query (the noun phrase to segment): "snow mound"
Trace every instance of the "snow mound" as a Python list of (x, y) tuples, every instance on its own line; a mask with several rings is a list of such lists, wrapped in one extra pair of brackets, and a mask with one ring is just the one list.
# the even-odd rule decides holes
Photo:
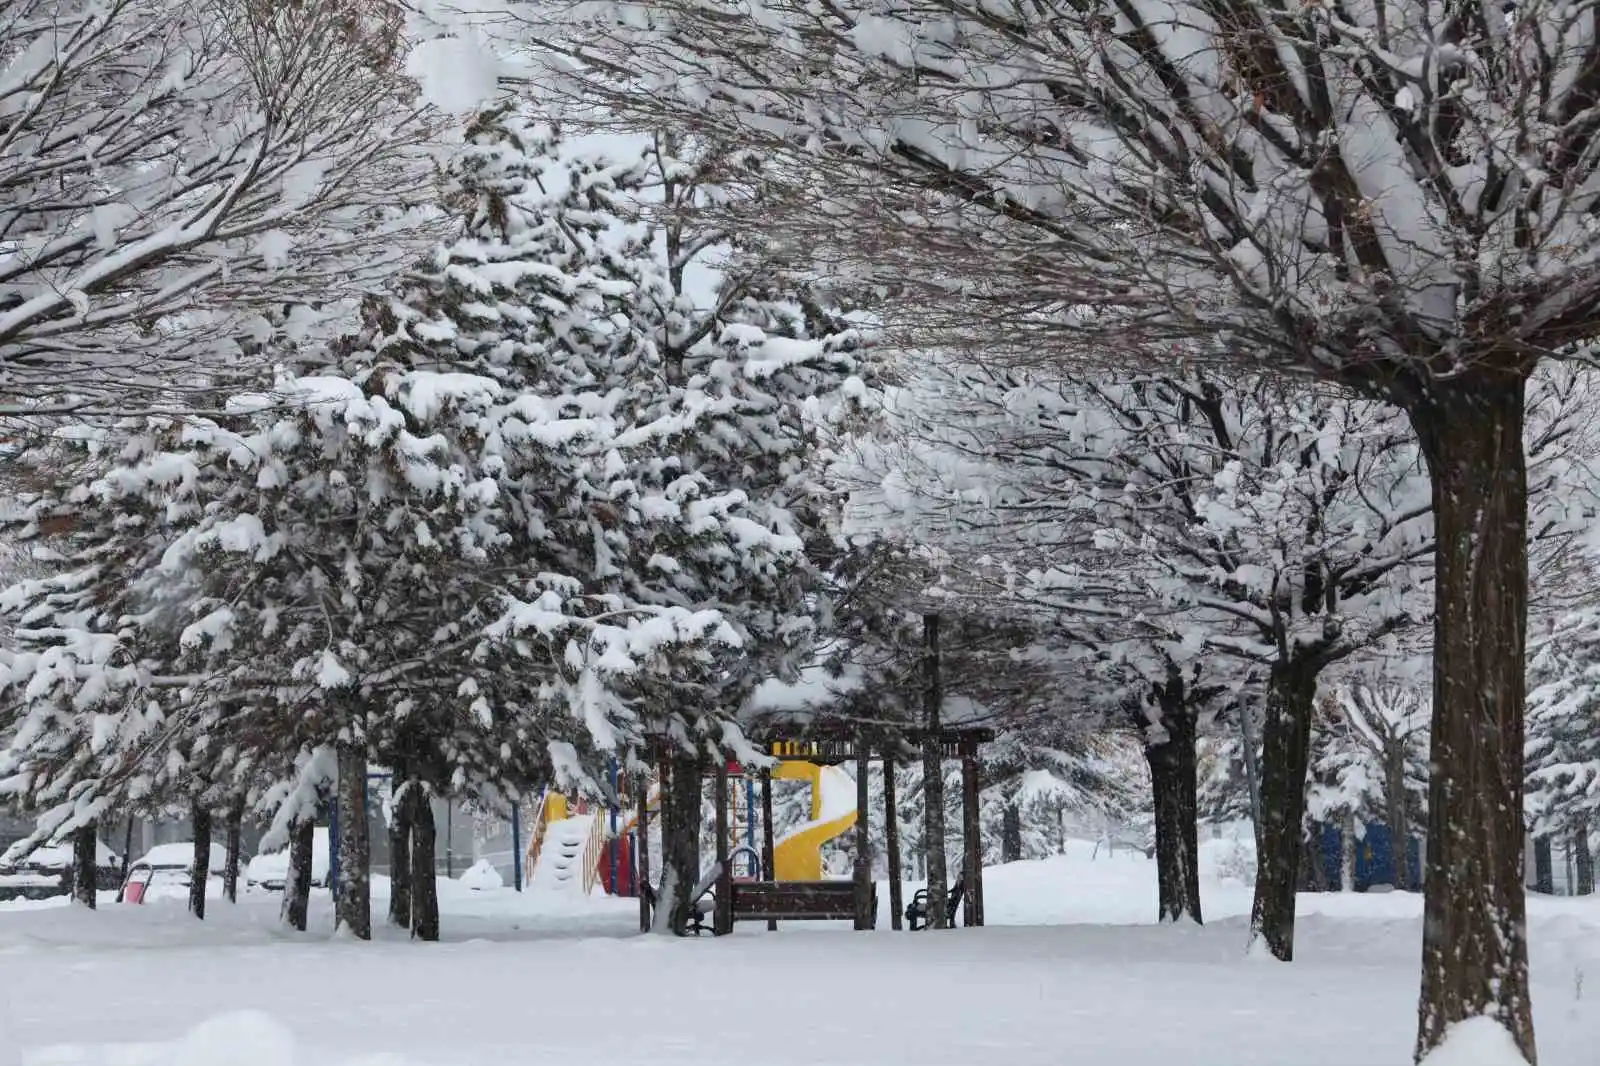
[(474, 864), (458, 878), (459, 882), (466, 887), (475, 890), (490, 890), (504, 888), (504, 880), (493, 864), (485, 858)]
[(1528, 1066), (1526, 1058), (1521, 1054), (1508, 1030), (1500, 1023), (1492, 1018), (1479, 1016), (1459, 1022), (1450, 1028), (1443, 1043), (1423, 1060), (1420, 1066)]
[(238, 1011), (217, 1016), (201, 1023), (176, 1041), (118, 1046), (78, 1046), (51, 1048), (23, 1058), (21, 1066), (218, 1066), (225, 1063), (229, 1066), (417, 1066), (413, 1061), (385, 1054), (333, 1058), (298, 1053), (292, 1032), (269, 1015), (258, 1011)]
[(121, 1066), (217, 1066), (220, 1062), (233, 1066), (297, 1066), (293, 1036), (285, 1027), (264, 1013), (253, 1011), (240, 1011), (219, 1016), (201, 1023), (174, 1042), (131, 1045), (117, 1048), (113, 1054), (108, 1047), (62, 1047), (44, 1051), (24, 1060), (24, 1066), (105, 1066), (108, 1062)]

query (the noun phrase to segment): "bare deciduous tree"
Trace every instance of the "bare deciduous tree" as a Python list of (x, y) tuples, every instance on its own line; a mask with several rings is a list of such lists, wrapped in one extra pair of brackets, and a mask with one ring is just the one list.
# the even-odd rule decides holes
[(16, 0), (0, 10), (0, 389), (0, 405), (28, 412), (104, 407), (137, 388), (148, 402), (170, 388), (225, 371), (273, 335), (298, 336), (417, 251), (409, 236), (422, 222), (405, 208), (419, 200), (429, 171), (420, 150), (430, 131), (404, 73), (398, 9), (386, 2), (235, 0)]
[(1213, 0), (1193, 4), (1067, 0), (772, 0), (748, 7), (704, 0), (529, 3), (520, 6), (564, 57), (572, 86), (622, 108), (742, 135), (794, 159), (793, 212), (768, 196), (762, 216), (806, 248), (840, 256), (850, 273), (921, 291), (919, 324), (955, 341), (1047, 361), (1219, 359), (1316, 374), (1390, 400), (1407, 411), (1429, 465), (1438, 542), (1432, 776), (1418, 1057), (1441, 1043), (1453, 1022), (1489, 1014), (1535, 1059), (1521, 877), (1523, 662), (1527, 609), (1527, 473), (1522, 444), (1526, 382), (1540, 358), (1566, 355), (1600, 335), (1599, 153), (1593, 150), (1600, 79), (1600, 2), (1540, 0), (1504, 5), (1447, 0), (1385, 0), (1360, 6)]

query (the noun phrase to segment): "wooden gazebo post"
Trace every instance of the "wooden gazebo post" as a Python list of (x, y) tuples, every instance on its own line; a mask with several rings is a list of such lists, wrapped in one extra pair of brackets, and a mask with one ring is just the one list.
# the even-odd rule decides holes
[(882, 762), (885, 786), (885, 835), (889, 885), (891, 930), (900, 931), (903, 927), (902, 903), (903, 899), (901, 854), (898, 821), (895, 770), (895, 761), (890, 747), (886, 745), (882, 757)]
[(713, 917), (713, 934), (721, 936), (733, 931), (732, 901), (732, 876), (729, 852), (728, 761), (725, 754), (717, 752), (714, 777), (715, 801), (716, 862), (720, 865), (716, 883), (716, 896)]
[(653, 891), (650, 879), (649, 858), (649, 828), (648, 795), (649, 785), (647, 773), (636, 773), (637, 803), (636, 835), (637, 841), (635, 860), (637, 872), (635, 879), (639, 900), (640, 931), (648, 933), (651, 926), (651, 914), (650, 897)]
[(871, 930), (876, 925), (872, 897), (872, 876), (869, 821), (870, 805), (869, 772), (871, 747), (866, 737), (858, 733), (856, 741), (856, 783), (857, 803), (855, 881), (856, 905), (855, 929), (859, 931)]
[[(762, 805), (763, 839), (762, 851), (763, 879), (769, 881), (776, 880), (775, 863), (774, 818), (772, 792), (772, 769), (768, 767), (762, 770)], [(768, 920), (767, 927), (769, 931), (777, 931), (777, 920)]]
[(962, 769), (964, 869), (963, 925), (970, 927), (983, 926), (983, 877), (980, 812), (979, 805), (979, 779), (975, 740), (963, 737), (959, 747)]

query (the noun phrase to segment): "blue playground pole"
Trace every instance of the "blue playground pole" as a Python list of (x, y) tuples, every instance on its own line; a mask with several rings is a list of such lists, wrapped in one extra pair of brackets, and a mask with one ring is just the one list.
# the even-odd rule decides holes
[(610, 773), (613, 800), (610, 805), (609, 816), (609, 866), (610, 876), (607, 888), (610, 894), (617, 895), (619, 887), (617, 878), (618, 872), (617, 838), (618, 828), (618, 811), (616, 803), (619, 775), (617, 759), (613, 757), (610, 762)]
[(756, 794), (754, 778), (747, 773), (745, 777), (746, 785), (746, 844), (751, 850), (750, 862), (753, 869), (753, 877), (761, 877), (758, 861), (752, 856), (759, 853), (755, 852), (756, 844), (755, 813), (756, 805)]
[(512, 807), (511, 817), (513, 844), (513, 878), (515, 891), (521, 892), (523, 887), (520, 806), (520, 798)]

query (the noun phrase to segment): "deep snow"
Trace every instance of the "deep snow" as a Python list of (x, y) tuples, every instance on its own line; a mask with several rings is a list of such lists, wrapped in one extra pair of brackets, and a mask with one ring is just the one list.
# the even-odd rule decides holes
[[(1243, 921), (1250, 890), (1215, 873), (1226, 846), (1207, 847), (1204, 888), (1208, 927), (1156, 927), (1153, 867), (1137, 852), (1091, 858), (1092, 845), (1080, 845), (1063, 858), (991, 869), (986, 880), (989, 929), (915, 934), (857, 934), (832, 923), (787, 926), (777, 934), (744, 925), (732, 939), (675, 940), (634, 935), (634, 901), (584, 901), (442, 885), (446, 943), (413, 945), (384, 929), (372, 945), (330, 939), (326, 893), (317, 893), (313, 933), (299, 938), (276, 927), (276, 896), (251, 896), (236, 907), (214, 905), (205, 924), (187, 919), (180, 903), (106, 907), (94, 914), (64, 906), (0, 907), (0, 1052), (20, 1051), (22, 1066), (465, 1066), (512, 1062), (592, 1066), (850, 1066), (1108, 1063), (1117, 1066), (1404, 1066), (1411, 1058), (1420, 934), (1420, 898), (1406, 894), (1302, 896), (1299, 959), (1291, 966), (1245, 958)], [(1592, 1066), (1600, 1026), (1600, 900), (1530, 900), (1537, 1020), (1542, 1066)], [(377, 878), (375, 908), (381, 916), (385, 885)]]

